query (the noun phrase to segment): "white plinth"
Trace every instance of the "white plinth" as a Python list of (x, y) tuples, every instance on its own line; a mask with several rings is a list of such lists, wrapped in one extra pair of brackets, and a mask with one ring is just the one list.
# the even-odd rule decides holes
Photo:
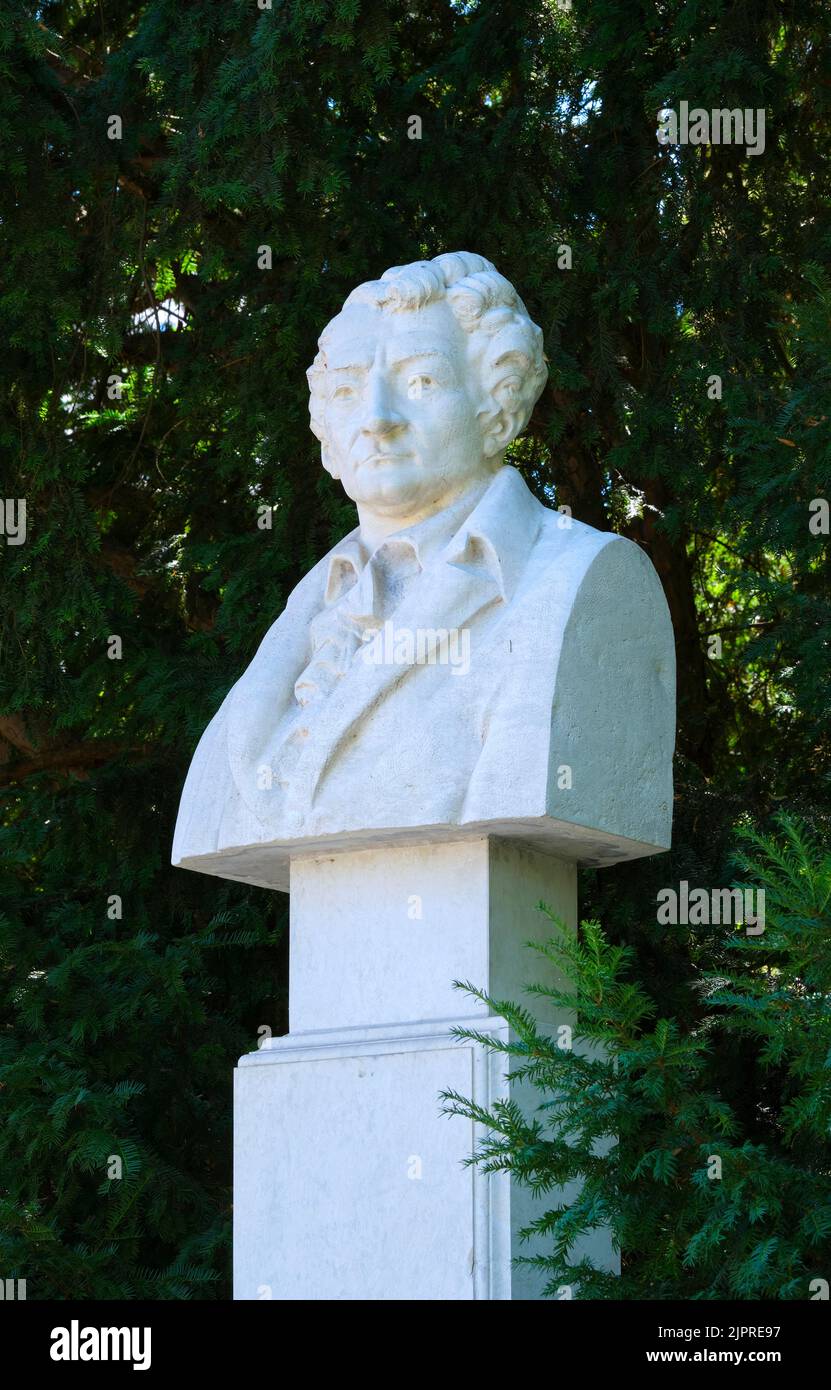
[[(465, 1163), (477, 1138), (469, 1121), (442, 1113), (440, 1091), (455, 1090), (485, 1106), (508, 1096), (507, 1059), (451, 1035), (453, 1024), (509, 1035), (506, 1022), (452, 986), (464, 979), (500, 998), (530, 1004), (521, 987), (535, 979), (551, 980), (551, 969), (522, 943), (551, 935), (551, 924), (536, 908), (542, 899), (573, 928), (576, 924), (576, 867), (512, 842), (486, 840), (363, 851), (292, 862), (290, 1001), (291, 1033), (242, 1058), (235, 1076), (234, 1293), (235, 1299), (397, 1300), (534, 1299), (545, 1281), (533, 1270), (512, 1267), (512, 1255), (520, 1253), (516, 1231), (556, 1197), (539, 1207), (505, 1175), (488, 1175)], [(600, 1236), (585, 1248), (614, 1268), (609, 1242)], [(551, 1031), (566, 1017), (538, 1012), (542, 1024)]]

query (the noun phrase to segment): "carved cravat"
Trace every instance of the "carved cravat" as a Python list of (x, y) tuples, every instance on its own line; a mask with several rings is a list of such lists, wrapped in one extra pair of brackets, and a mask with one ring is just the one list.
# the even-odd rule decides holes
[(407, 537), (396, 537), (383, 542), (367, 561), (365, 548), (358, 542), (334, 556), (330, 567), (325, 606), (310, 624), (312, 657), (294, 685), (296, 707), (289, 713), (278, 755), (277, 782), (285, 787), (309, 733), (309, 721), (346, 672), (363, 644), (391, 615), (401, 602), (409, 586), (422, 570), (417, 544)]
[(381, 544), (360, 572), (358, 556), (340, 555), (333, 561), (327, 592), (326, 606), (311, 624), (312, 658), (295, 683), (295, 695), (299, 705), (305, 707), (328, 695), (348, 668), (361, 644), (391, 616), (403, 598), (407, 588), (422, 570), (417, 548), (412, 540), (402, 537), (391, 539)]

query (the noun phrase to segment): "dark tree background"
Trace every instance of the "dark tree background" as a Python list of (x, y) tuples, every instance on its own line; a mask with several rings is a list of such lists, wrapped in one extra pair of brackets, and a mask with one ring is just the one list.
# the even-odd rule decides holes
[[(552, 375), (527, 433), (510, 455), (538, 496), (643, 544), (662, 578), (676, 630), (680, 727), (673, 854), (583, 877), (582, 906), (636, 951), (640, 983), (682, 1022), (695, 1023), (695, 975), (719, 967), (717, 932), (657, 926), (654, 895), (661, 884), (730, 884), (736, 827), (789, 808), (820, 834), (828, 821), (828, 537), (810, 529), (811, 501), (828, 495), (831, 404), (831, 48), (823, 0), (529, 0), (272, 0), (118, 0), (0, 4), (0, 367), (2, 497), (27, 500), (26, 544), (0, 543), (0, 766), (3, 872), (0, 906), (0, 1275), (27, 1277), (29, 1298), (229, 1296), (231, 1068), (264, 1027), (286, 1030), (285, 901), (169, 867), (178, 795), (198, 736), (301, 576), (355, 519), (322, 467), (308, 423), (305, 375), (319, 332), (353, 286), (391, 265), (462, 248), (484, 253), (519, 289), (545, 336)], [(656, 139), (656, 111), (684, 100), (692, 106), (766, 109), (765, 153), (728, 145), (663, 147)], [(715, 1051), (708, 1076), (761, 1134), (771, 1102), (752, 1047), (735, 1041)]]

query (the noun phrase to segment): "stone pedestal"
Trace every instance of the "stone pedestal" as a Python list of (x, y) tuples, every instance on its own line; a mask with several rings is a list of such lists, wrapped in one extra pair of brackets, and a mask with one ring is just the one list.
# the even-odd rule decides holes
[[(530, 1194), (502, 1174), (489, 1176), (464, 1162), (476, 1145), (475, 1125), (443, 1113), (439, 1092), (452, 1089), (486, 1106), (508, 1096), (507, 1059), (452, 1035), (454, 1024), (508, 1037), (507, 1022), (453, 986), (457, 979), (531, 1008), (549, 1032), (566, 1020), (522, 992), (527, 983), (553, 980), (551, 967), (523, 944), (550, 936), (553, 926), (536, 906), (542, 900), (574, 930), (577, 910), (576, 866), (514, 841), (479, 838), (293, 859), (291, 864), (290, 1033), (241, 1058), (235, 1077), (234, 1168), (234, 1295), (235, 1299), (394, 1300), (534, 1299), (545, 1281), (534, 1271), (511, 1265), (519, 1249), (516, 1232), (534, 1215)], [(615, 1265), (609, 1242), (598, 1236), (588, 1249), (612, 1269)], [(533, 1106), (542, 1097), (513, 1092), (519, 1104)]]

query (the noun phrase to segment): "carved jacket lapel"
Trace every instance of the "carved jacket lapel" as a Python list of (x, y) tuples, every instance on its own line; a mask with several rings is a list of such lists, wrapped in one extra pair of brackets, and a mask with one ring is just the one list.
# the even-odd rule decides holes
[(294, 592), (286, 609), (266, 634), (252, 662), (227, 697), (226, 739), (230, 768), (243, 801), (265, 825), (280, 814), (273, 791), (260, 785), (259, 770), (271, 766), (284, 713), (294, 706), (294, 684), (309, 655), (309, 627), (322, 605), (328, 565), (325, 559), (309, 573)]

